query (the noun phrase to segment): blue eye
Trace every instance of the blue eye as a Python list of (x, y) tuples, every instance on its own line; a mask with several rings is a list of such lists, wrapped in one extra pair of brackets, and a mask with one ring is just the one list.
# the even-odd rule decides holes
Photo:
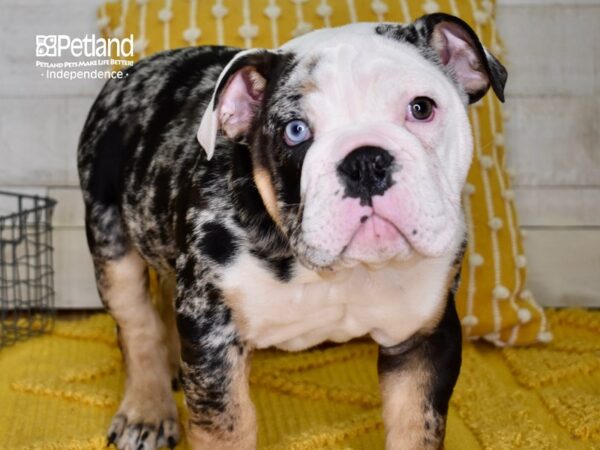
[(293, 120), (286, 124), (284, 135), (284, 139), (287, 145), (291, 146), (295, 146), (311, 138), (311, 132), (309, 127), (304, 121), (300, 120)]

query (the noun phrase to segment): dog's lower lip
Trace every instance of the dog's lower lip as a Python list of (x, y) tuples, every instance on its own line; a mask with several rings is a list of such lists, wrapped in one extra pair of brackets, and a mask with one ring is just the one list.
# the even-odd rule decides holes
[(376, 213), (373, 213), (371, 217), (375, 216), (382, 220), (393, 227), (399, 235), (403, 237), (404, 239), (408, 241), (408, 240), (404, 234), (393, 222), (382, 216)]
[(365, 223), (369, 220), (374, 218), (375, 217), (376, 217), (390, 225), (395, 229), (398, 234), (406, 240), (408, 241), (406, 237), (402, 231), (398, 228), (398, 226), (388, 219), (375, 212), (374, 212), (364, 220), (363, 221), (361, 217), (361, 223), (353, 235), (353, 238), (360, 228)]
[(410, 247), (410, 241), (406, 237), (406, 236), (393, 222), (377, 213), (374, 212), (369, 215), (365, 215), (360, 217), (359, 223), (347, 244), (344, 246), (337, 259), (346, 253), (347, 250), (353, 241), (356, 235), (364, 224), (374, 217), (378, 218), (390, 225), (395, 229), (399, 236), (403, 238), (408, 244)]

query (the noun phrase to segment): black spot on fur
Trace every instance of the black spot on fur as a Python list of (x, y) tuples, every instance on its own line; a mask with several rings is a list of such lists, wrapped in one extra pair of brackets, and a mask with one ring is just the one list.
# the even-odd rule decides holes
[(190, 281), (195, 279), (195, 262), (193, 258), (188, 258), (185, 264), (183, 270), (179, 273), (180, 277), (181, 277), (187, 281)]
[(199, 322), (196, 318), (185, 315), (178, 314), (176, 320), (181, 342), (181, 356), (184, 361), (193, 361), (197, 354), (196, 348), (199, 341), (201, 341), (203, 337), (202, 331), (199, 326)]
[(384, 24), (376, 26), (375, 30), (377, 34), (383, 35), (399, 41), (413, 44), (417, 44), (419, 37), (418, 33), (413, 24), (404, 25)]
[(156, 176), (154, 183), (155, 183), (155, 192), (153, 210), (155, 215), (162, 214), (168, 206), (170, 199), (170, 183), (171, 175), (166, 171), (160, 171)]
[(454, 300), (454, 294), (451, 290), (448, 295), (448, 300), (444, 314), (434, 333), (429, 338), (425, 349), (427, 358), (432, 366), (432, 370), (435, 375), (434, 381), (428, 396), (428, 402), (438, 414), (445, 418), (448, 410), (449, 399), (459, 374), (461, 363), (461, 353), (462, 341), (461, 326), (456, 311)]
[(273, 271), (279, 280), (286, 282), (290, 281), (293, 275), (293, 271), (292, 269), (295, 259), (291, 256), (287, 257), (279, 258), (273, 258), (268, 260), (267, 262), (272, 271)]
[(203, 287), (203, 293), (209, 305), (216, 305), (221, 299), (221, 293), (219, 289), (215, 285), (211, 283), (206, 283)]
[(88, 190), (95, 202), (104, 205), (115, 205), (119, 203), (123, 188), (123, 177), (124, 167), (128, 156), (131, 152), (124, 141), (125, 135), (125, 131), (119, 124), (111, 123), (107, 128), (98, 141), (90, 175)]
[(237, 249), (237, 243), (235, 237), (226, 227), (219, 223), (215, 222), (207, 222), (202, 227), (203, 236), (200, 242), (200, 247), (203, 253), (219, 264), (224, 265), (228, 264), (235, 256)]

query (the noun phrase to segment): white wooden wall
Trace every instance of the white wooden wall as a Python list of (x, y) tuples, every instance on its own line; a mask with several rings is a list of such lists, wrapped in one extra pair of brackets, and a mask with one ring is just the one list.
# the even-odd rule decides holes
[(547, 305), (600, 305), (600, 1), (501, 0), (497, 14), (498, 26), (506, 44), (509, 78), (506, 108), (509, 116), (506, 133), (508, 166), (513, 169), (521, 224), (526, 233), (525, 243), (529, 264), (530, 287), (540, 302)]
[[(548, 305), (600, 305), (600, 0), (545, 1), (539, 0), (499, 0), (498, 24), (508, 50), (509, 81), (506, 106), (509, 116), (506, 133), (509, 166), (513, 168), (521, 223), (526, 233), (526, 246), (530, 271), (530, 286), (541, 303)], [(35, 35), (59, 33), (77, 36), (96, 31), (95, 10), (98, 0), (0, 0), (0, 187), (53, 196), (59, 201), (55, 217), (55, 258), (57, 301), (61, 307), (93, 307), (99, 305), (84, 236), (82, 206), (77, 186), (75, 155), (78, 136), (89, 107), (101, 86), (99, 82), (46, 80), (35, 67)]]

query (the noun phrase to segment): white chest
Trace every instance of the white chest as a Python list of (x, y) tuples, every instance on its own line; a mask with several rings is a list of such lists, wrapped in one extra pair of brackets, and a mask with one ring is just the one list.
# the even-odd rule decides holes
[(430, 322), (439, 313), (446, 296), (446, 282), (450, 264), (450, 258), (422, 260), (409, 267), (387, 266), (377, 270), (369, 270), (361, 266), (324, 278), (311, 271), (301, 268), (291, 281), (286, 283), (278, 281), (251, 256), (243, 254), (224, 275), (222, 288), (231, 307), (243, 337), (258, 348), (273, 346), (292, 351), (304, 349), (327, 340), (341, 342), (368, 334), (381, 345), (388, 346), (401, 342)]

